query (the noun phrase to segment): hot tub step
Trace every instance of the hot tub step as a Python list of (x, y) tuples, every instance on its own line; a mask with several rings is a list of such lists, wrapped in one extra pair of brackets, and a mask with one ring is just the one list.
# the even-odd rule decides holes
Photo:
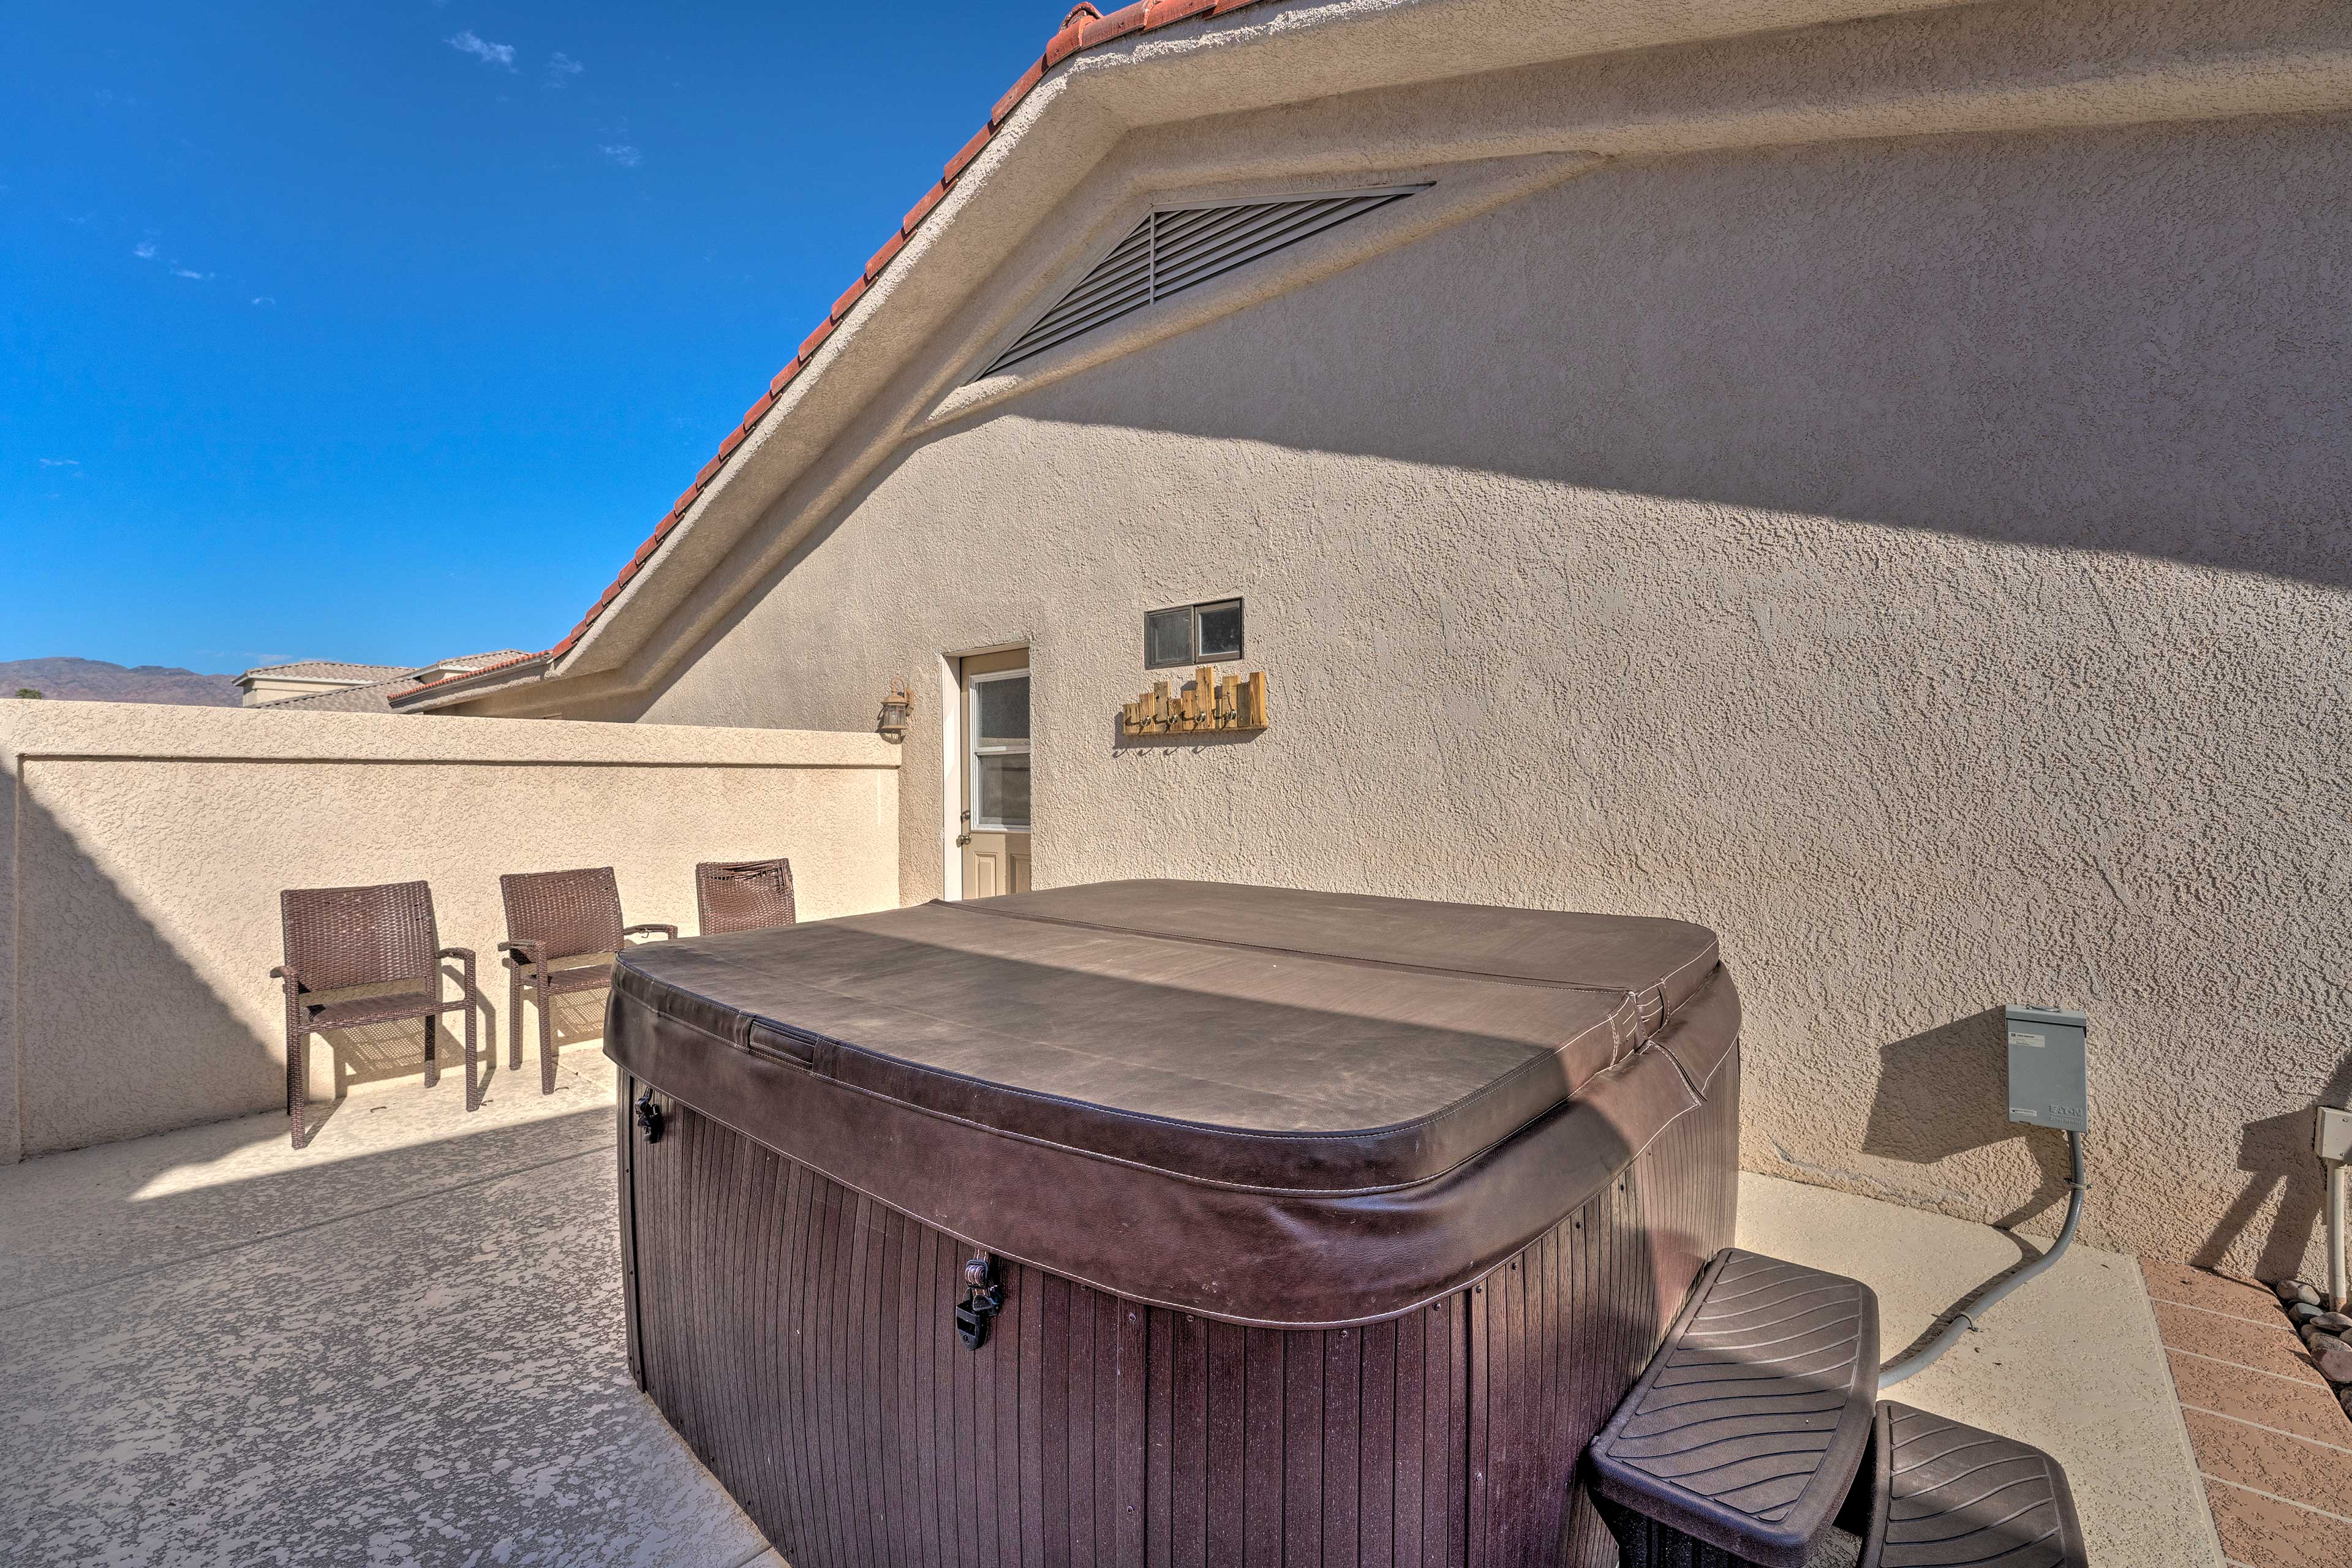
[(1979, 1568), (2082, 1568), (2088, 1559), (2063, 1469), (2046, 1454), (2028, 1445), (1887, 1401), (1876, 1406), (1871, 1521), (1860, 1568), (1933, 1568), (1963, 1563)]
[[(1628, 1564), (1724, 1563), (1787, 1568), (1854, 1561), (1851, 1550), (1832, 1538), (1832, 1526), (1853, 1490), (1872, 1432), (1878, 1365), (1877, 1306), (1870, 1288), (1850, 1279), (1729, 1247), (1710, 1262), (1647, 1369), (1589, 1449), (1596, 1494)], [(1712, 1558), (1665, 1542), (1672, 1534), (1720, 1554)]]

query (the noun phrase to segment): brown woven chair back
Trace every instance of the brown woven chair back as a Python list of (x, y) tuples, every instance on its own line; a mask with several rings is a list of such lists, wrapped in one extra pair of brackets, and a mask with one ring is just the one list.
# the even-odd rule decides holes
[(698, 863), (696, 871), (699, 933), (708, 935), (793, 924), (796, 918), (792, 871), (788, 858), (764, 860)]
[(307, 989), (314, 991), (422, 979), (434, 975), (438, 940), (429, 886), (422, 880), (404, 883), (335, 889), (288, 889), (280, 893), (285, 961)]
[(548, 960), (600, 952), (616, 952), (623, 947), (623, 917), (614, 868), (606, 868), (505, 875), (499, 878), (509, 941), (541, 942)]

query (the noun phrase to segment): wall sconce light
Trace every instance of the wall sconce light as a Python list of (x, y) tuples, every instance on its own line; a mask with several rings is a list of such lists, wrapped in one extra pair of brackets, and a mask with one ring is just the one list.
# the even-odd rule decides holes
[(881, 705), (876, 731), (886, 740), (895, 743), (902, 742), (908, 730), (911, 707), (911, 694), (902, 683), (894, 679), (888, 694)]

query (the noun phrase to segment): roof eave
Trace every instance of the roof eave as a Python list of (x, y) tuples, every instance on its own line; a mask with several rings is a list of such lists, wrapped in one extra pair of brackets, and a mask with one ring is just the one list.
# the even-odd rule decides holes
[(389, 698), (388, 706), (396, 710), (427, 711), (462, 700), (479, 698), (507, 688), (542, 679), (551, 655), (541, 652), (438, 681)]

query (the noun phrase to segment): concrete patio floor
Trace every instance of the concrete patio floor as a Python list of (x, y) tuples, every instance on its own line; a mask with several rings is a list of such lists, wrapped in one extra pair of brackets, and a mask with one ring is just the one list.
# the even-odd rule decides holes
[[(672, 1564), (722, 1568), (782, 1562), (630, 1383), (624, 1364), (613, 1186), (611, 1072), (593, 1047), (568, 1051), (554, 1097), (537, 1095), (534, 1071), (502, 1075), (483, 1111), (466, 1116), (458, 1076), (426, 1092), (414, 1078), (354, 1088), (307, 1151), (289, 1150), (281, 1116), (259, 1116), (0, 1167), (0, 1555), (10, 1564)], [(2139, 1271), (2131, 1258), (2079, 1248), (1900, 1397), (2045, 1446), (2069, 1467), (2096, 1563), (2207, 1568), (2221, 1561)], [(1834, 1193), (1749, 1175), (1742, 1179), (1742, 1244), (1859, 1276), (1880, 1291), (1890, 1353), (1958, 1296), (2021, 1256), (2000, 1232)]]
[(566, 1052), (555, 1096), (540, 1096), (535, 1068), (499, 1075), (482, 1110), (465, 1114), (461, 1072), (426, 1091), (415, 1078), (355, 1088), (306, 1151), (289, 1149), (283, 1116), (264, 1115), (37, 1159), (0, 1175), (0, 1560), (11, 1564), (682, 1564), (722, 1568), (774, 1560), (765, 1542), (632, 1384), (625, 1366), (614, 1187), (612, 1069), (592, 1046)]

